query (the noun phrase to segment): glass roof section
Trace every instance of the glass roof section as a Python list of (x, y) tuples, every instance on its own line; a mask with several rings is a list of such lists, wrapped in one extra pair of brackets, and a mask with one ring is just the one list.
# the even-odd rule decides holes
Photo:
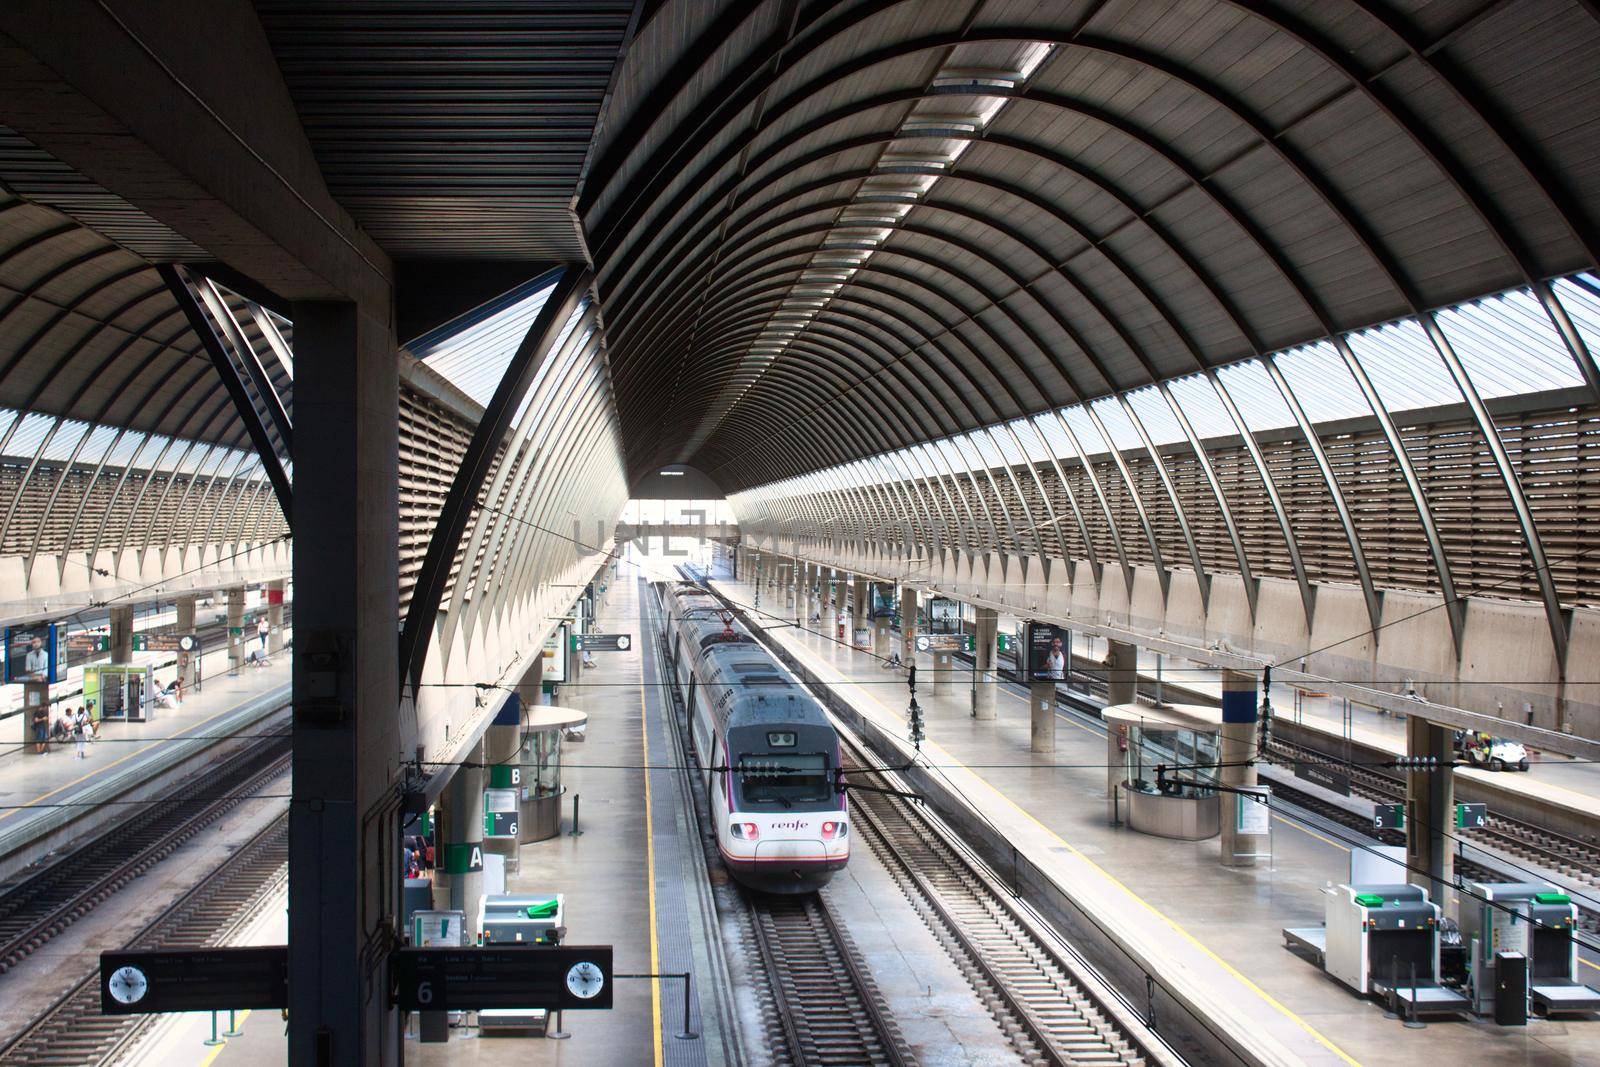
[[(1048, 412), (989, 428), (930, 442), (925, 445), (888, 454), (884, 466), (917, 477), (937, 477), (1004, 462), (1048, 461), (1039, 434), (1060, 459), (1077, 455), (1063, 421), (1087, 453), (1103, 456), (1109, 445), (1125, 451), (1144, 447), (1129, 408), (1157, 447), (1187, 442), (1182, 423), (1154, 385)], [(1433, 313), (1438, 328), (1481, 397), (1490, 400), (1584, 386), (1584, 377), (1536, 295), (1519, 288)], [(1395, 416), (1462, 403), (1462, 391), (1420, 320), (1408, 318), (1345, 335), (1348, 345), (1388, 412)], [(1283, 430), (1297, 425), (1291, 407), (1263, 359), (1249, 359), (1214, 370), (1216, 384), (1203, 372), (1168, 381), (1169, 394), (1202, 441), (1237, 435), (1238, 429), (1217, 388), (1225, 389), (1251, 433)], [(1374, 412), (1344, 357), (1331, 341), (1320, 341), (1269, 355), (1312, 424), (1371, 417)], [(1590, 351), (1600, 354), (1600, 276), (1581, 274), (1552, 281), (1551, 287)], [(767, 486), (776, 493), (803, 492), (804, 479), (794, 478)]]

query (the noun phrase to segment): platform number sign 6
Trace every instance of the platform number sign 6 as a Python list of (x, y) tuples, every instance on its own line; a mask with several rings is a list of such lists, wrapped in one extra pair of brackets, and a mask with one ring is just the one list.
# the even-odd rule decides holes
[(433, 1000), (432, 984), (431, 980), (424, 980), (418, 983), (416, 994), (416, 1000), (418, 1004), (426, 1006), (432, 1004)]

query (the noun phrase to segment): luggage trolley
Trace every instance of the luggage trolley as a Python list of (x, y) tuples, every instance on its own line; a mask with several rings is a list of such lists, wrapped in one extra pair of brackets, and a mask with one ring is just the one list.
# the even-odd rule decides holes
[(1470, 947), (1474, 1010), (1483, 1015), (1494, 1011), (1497, 982), (1495, 954), (1507, 951), (1521, 953), (1528, 958), (1528, 998), (1533, 1007), (1544, 1015), (1600, 1010), (1600, 992), (1582, 983), (1578, 977), (1578, 948), (1573, 936), (1577, 921), (1577, 909), (1568, 895), (1549, 883), (1477, 883), (1466, 881), (1461, 910), (1462, 935)]

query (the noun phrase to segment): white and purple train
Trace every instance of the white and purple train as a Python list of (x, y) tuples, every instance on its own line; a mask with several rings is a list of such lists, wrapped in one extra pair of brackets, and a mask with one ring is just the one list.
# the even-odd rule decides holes
[(835, 784), (840, 758), (838, 736), (819, 703), (709, 592), (689, 582), (667, 586), (665, 600), (672, 670), (689, 714), (692, 738), (708, 791), (719, 851), (732, 877), (750, 888), (773, 893), (814, 892), (848, 862), (850, 841), (846, 800)]

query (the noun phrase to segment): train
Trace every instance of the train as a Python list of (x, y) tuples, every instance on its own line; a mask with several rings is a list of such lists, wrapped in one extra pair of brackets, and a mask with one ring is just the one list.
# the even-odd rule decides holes
[(836, 774), (841, 765), (838, 735), (820, 704), (733, 615), (718, 599), (696, 583), (670, 583), (664, 592), (670, 666), (688, 714), (691, 738), (709, 797), (718, 850), (731, 876), (746, 887), (766, 893), (793, 894), (815, 892), (849, 862), (850, 826), (847, 801)]

